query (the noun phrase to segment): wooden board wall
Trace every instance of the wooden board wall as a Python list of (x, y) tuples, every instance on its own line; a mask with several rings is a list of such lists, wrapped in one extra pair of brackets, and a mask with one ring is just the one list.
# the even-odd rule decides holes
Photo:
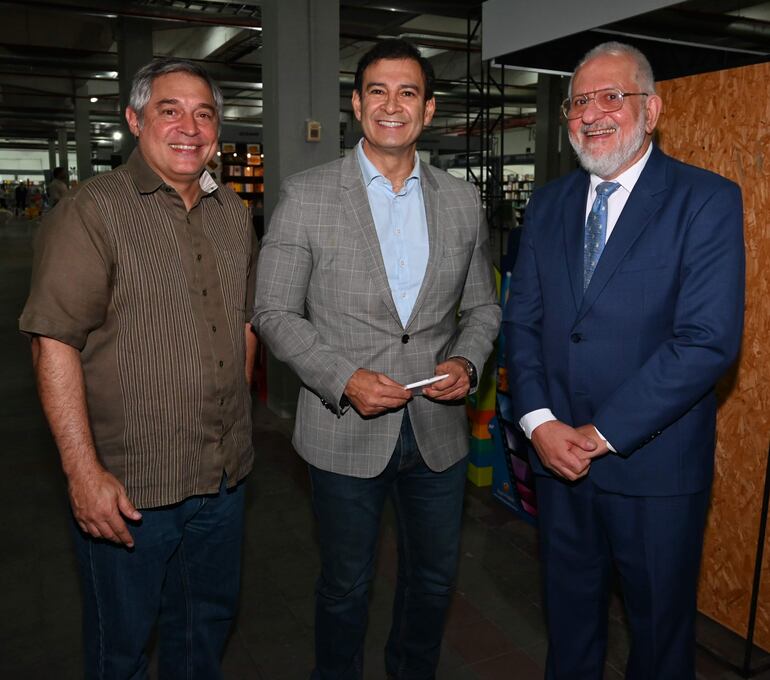
[[(716, 457), (716, 474), (707, 529), (699, 593), (699, 610), (744, 637), (746, 633), (770, 430), (770, 258), (770, 63), (662, 82), (658, 88), (665, 104), (659, 127), (661, 149), (677, 158), (715, 171), (737, 182), (742, 188), (745, 214), (744, 227), (747, 258), (747, 296), (743, 349), (736, 371), (721, 382)], [(770, 542), (766, 543), (755, 642), (770, 651)]]

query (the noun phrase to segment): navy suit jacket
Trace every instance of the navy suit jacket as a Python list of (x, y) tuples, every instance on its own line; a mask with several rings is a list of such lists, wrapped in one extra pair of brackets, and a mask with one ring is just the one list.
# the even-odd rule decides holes
[[(742, 204), (739, 186), (718, 175), (677, 161), (654, 149), (608, 241), (587, 291), (583, 292), (583, 237), (589, 175), (581, 169), (536, 191), (529, 204), (505, 316), (509, 377), (516, 419), (538, 408), (550, 408), (558, 419), (575, 427), (592, 422), (618, 451), (593, 461), (588, 476), (603, 490), (632, 495), (675, 495), (706, 489), (712, 480), (716, 413), (715, 383), (737, 357), (742, 331), (744, 303), (744, 265)], [(530, 456), (536, 473), (549, 475), (533, 451)]]

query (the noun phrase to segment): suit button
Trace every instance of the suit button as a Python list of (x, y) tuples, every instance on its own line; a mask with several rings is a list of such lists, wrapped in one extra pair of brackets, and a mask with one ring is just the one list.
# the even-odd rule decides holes
[(408, 334), (404, 334), (401, 339), (401, 341), (403, 344), (407, 344), (409, 341), (410, 337)]
[(579, 333), (575, 333), (571, 334), (570, 339), (573, 343), (580, 343), (583, 339), (581, 334)]

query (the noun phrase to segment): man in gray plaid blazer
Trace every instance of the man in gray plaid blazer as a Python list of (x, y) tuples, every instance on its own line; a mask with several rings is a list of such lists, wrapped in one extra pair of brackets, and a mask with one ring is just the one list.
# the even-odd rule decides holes
[[(323, 680), (361, 679), (368, 601), (381, 515), (386, 496), (394, 501), (399, 532), (399, 564), (392, 626), (385, 654), (386, 673), (393, 678), (434, 678), (444, 621), (456, 570), (469, 438), (464, 401), (493, 346), (500, 321), (486, 226), (476, 188), (418, 161), (416, 141), (435, 110), (432, 67), (415, 48), (402, 40), (386, 40), (372, 48), (359, 62), (353, 97), (354, 110), (365, 136), (350, 156), (288, 178), (263, 244), (259, 265), (255, 327), (277, 357), (293, 368), (302, 381), (293, 444), (309, 465), (323, 567), (316, 591), (316, 666), (311, 677)], [(434, 376), (446, 376), (419, 392), (404, 386)]]

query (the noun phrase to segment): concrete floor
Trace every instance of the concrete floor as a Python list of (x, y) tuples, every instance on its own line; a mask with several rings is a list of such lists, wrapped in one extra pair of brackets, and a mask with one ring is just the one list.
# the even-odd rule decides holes
[[(0, 498), (2, 502), (0, 577), (0, 678), (11, 680), (66, 680), (81, 677), (79, 595), (75, 563), (68, 532), (66, 492), (56, 453), (37, 402), (26, 340), (17, 333), (16, 323), (28, 289), (33, 223), (12, 223), (0, 227), (0, 340), (3, 346), (0, 421), (4, 445), (0, 453)], [(241, 610), (224, 661), (226, 679), (305, 680), (312, 666), (313, 585), (319, 568), (306, 469), (291, 448), (288, 437), (290, 425), (257, 406), (255, 413), (256, 468), (249, 478)], [(535, 530), (494, 502), (487, 490), (468, 486), (458, 586), (448, 621), (438, 676), (440, 680), (542, 679), (546, 644), (542, 617)], [(366, 679), (383, 679), (382, 651), (387, 634), (395, 571), (395, 537), (391, 515), (385, 517), (367, 641)], [(622, 679), (628, 643), (618, 598), (611, 607), (610, 644), (605, 678)], [(732, 680), (740, 677), (699, 650), (698, 675), (699, 680)], [(734, 638), (703, 623), (702, 634), (720, 646), (735, 644)], [(770, 680), (770, 672), (756, 677)]]

